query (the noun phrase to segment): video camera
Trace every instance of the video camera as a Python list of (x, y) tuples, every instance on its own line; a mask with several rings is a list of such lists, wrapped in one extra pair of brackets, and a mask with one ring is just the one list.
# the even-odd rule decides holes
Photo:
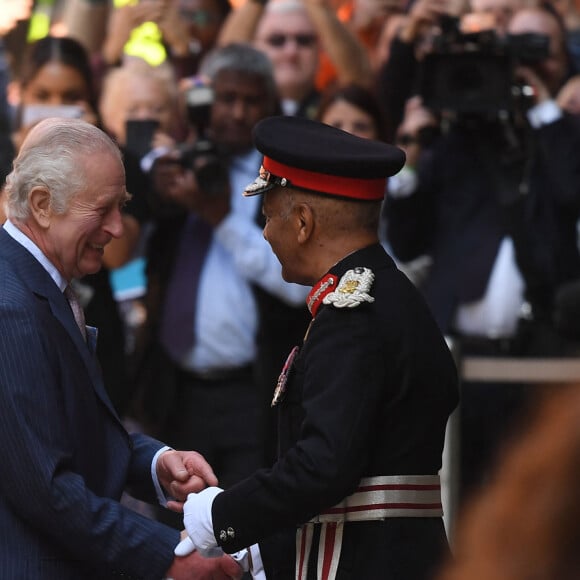
[(446, 110), (458, 113), (480, 114), (514, 111), (526, 107), (526, 101), (531, 95), (531, 88), (517, 81), (514, 72), (517, 65), (533, 65), (549, 56), (549, 37), (534, 33), (500, 36), (492, 29), (475, 32), (463, 32), (460, 19), (447, 16), (441, 22), (441, 34), (436, 37), (433, 50), (423, 60), (419, 70), (419, 84), (418, 91), (427, 107), (436, 111)]

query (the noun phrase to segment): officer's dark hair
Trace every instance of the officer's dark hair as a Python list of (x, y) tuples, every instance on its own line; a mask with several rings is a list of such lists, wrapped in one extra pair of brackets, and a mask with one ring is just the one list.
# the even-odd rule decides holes
[(324, 226), (342, 232), (350, 232), (356, 229), (361, 229), (375, 234), (378, 230), (382, 200), (364, 201), (329, 195), (300, 188), (289, 188), (284, 194), (286, 203), (283, 210), (284, 216), (289, 217), (292, 208), (295, 204), (305, 200), (317, 209), (316, 213), (318, 221)]

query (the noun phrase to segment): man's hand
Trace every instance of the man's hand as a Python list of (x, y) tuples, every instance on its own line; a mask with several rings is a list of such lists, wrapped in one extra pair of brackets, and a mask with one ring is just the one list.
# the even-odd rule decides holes
[(196, 551), (186, 556), (182, 557), (176, 556), (172, 565), (166, 573), (166, 578), (174, 580), (227, 580), (234, 579), (238, 580), (242, 577), (243, 571), (240, 565), (229, 555), (225, 555), (218, 558), (204, 558)]
[[(214, 171), (213, 181), (215, 181), (214, 187), (219, 187), (220, 191), (207, 192), (201, 189), (194, 171), (190, 168), (184, 167), (180, 160), (180, 153), (174, 150), (156, 160), (152, 172), (152, 178), (155, 190), (163, 199), (185, 209), (190, 212), (194, 212), (203, 220), (213, 227), (217, 226), (229, 213), (231, 208), (229, 183), (225, 167), (223, 175), (219, 175)], [(208, 160), (202, 156), (193, 161), (196, 170), (201, 170), (203, 163)]]
[(529, 93), (526, 95), (533, 105), (539, 104), (552, 98), (548, 87), (541, 75), (540, 71), (528, 66), (519, 66), (514, 71), (517, 79), (523, 84), (527, 86)]
[(214, 486), (219, 482), (211, 467), (200, 453), (193, 451), (182, 451), (168, 450), (160, 455), (157, 461), (156, 470), (159, 481), (166, 493), (177, 500), (168, 502), (168, 507), (174, 511), (182, 512), (184, 502), (189, 494), (198, 492), (208, 486)]

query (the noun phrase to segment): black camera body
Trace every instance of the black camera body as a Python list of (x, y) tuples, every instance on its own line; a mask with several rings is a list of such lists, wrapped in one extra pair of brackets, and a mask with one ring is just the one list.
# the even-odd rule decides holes
[(192, 170), (195, 175), (199, 188), (205, 195), (212, 196), (219, 196), (229, 192), (229, 171), (227, 162), (224, 156), (212, 141), (203, 137), (198, 139), (192, 144), (188, 144), (180, 146), (180, 163), (184, 168)]
[(200, 82), (196, 82), (187, 89), (184, 96), (188, 122), (196, 131), (201, 137), (205, 134), (210, 122), (211, 114), (211, 109), (213, 104), (214, 96), (213, 89), (206, 84)]
[(183, 145), (180, 150), (181, 155), (180, 160), (183, 167), (193, 170), (200, 188), (206, 195), (215, 196), (222, 195), (229, 190), (229, 171), (225, 157), (218, 147), (207, 135), (207, 129), (210, 123), (211, 109), (213, 102), (213, 90), (206, 84), (196, 83), (185, 92), (185, 100), (188, 122), (195, 130), (197, 137), (194, 143)]
[(443, 110), (471, 114), (484, 114), (505, 111), (511, 112), (526, 107), (526, 99), (529, 88), (518, 82), (514, 75), (516, 65), (533, 65), (549, 56), (549, 37), (533, 33), (499, 36), (493, 29), (474, 33), (461, 33), (459, 19), (448, 17), (441, 23), (442, 32), (435, 41), (433, 51), (426, 56), (420, 65), (418, 91), (425, 105), (435, 111)]

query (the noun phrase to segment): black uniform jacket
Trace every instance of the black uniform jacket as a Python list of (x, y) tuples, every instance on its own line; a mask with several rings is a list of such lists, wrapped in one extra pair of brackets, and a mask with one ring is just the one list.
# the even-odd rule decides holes
[[(446, 422), (458, 399), (456, 368), (442, 336), (418, 291), (397, 268), (381, 246), (377, 244), (351, 254), (331, 269), (339, 278), (355, 267), (371, 268), (376, 278), (370, 291), (375, 300), (348, 309), (323, 304), (318, 311), (292, 368), (285, 396), (279, 407), (280, 457), (272, 469), (262, 470), (217, 496), (212, 507), (214, 532), (225, 551), (232, 552), (262, 540), (261, 548), (265, 562), (274, 562), (277, 570), (269, 569), (268, 578), (293, 578), (293, 553), (271, 554), (267, 544), (280, 545), (271, 539), (284, 530), (291, 532), (325, 508), (331, 507), (355, 490), (362, 477), (385, 475), (436, 475), (440, 468)], [(338, 578), (391, 578), (420, 580), (434, 564), (445, 542), (441, 518), (392, 518), (388, 520), (346, 524)]]

